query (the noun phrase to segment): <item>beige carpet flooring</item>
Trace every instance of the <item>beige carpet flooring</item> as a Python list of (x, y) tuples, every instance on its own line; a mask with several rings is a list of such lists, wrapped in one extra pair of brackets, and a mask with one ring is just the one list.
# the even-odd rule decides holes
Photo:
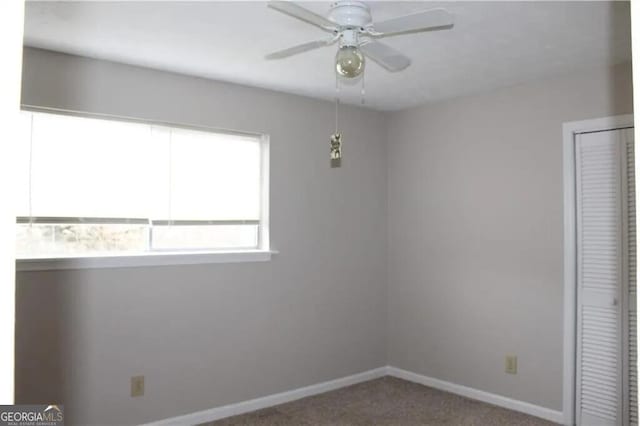
[(466, 398), (396, 378), (385, 377), (261, 410), (220, 420), (206, 425), (213, 426), (261, 425), (266, 426), (343, 425), (411, 425), (492, 426), (496, 425), (515, 426), (545, 426), (555, 424), (541, 419)]

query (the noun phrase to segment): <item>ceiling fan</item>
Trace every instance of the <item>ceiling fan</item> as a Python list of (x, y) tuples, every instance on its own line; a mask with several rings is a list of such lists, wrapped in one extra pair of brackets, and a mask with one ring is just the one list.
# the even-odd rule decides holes
[(338, 1), (332, 4), (327, 17), (319, 15), (295, 3), (288, 1), (270, 1), (268, 6), (282, 13), (316, 26), (332, 35), (326, 38), (305, 43), (267, 55), (265, 59), (280, 59), (339, 42), (335, 63), (337, 75), (347, 78), (356, 78), (364, 72), (365, 56), (392, 72), (400, 71), (411, 65), (411, 59), (395, 49), (377, 40), (381, 38), (411, 33), (451, 29), (453, 25), (453, 15), (444, 8), (429, 9), (379, 22), (373, 23), (369, 7), (365, 3), (357, 1)]

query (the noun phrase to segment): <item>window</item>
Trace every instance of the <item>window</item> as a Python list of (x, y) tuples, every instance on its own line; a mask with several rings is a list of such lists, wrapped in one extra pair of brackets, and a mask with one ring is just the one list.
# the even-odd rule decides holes
[(233, 134), (121, 121), (36, 112), (23, 112), (23, 136), (18, 181), (17, 254), (19, 258), (83, 257), (105, 254), (157, 253), (193, 251), (244, 251), (267, 250), (266, 231), (266, 168), (267, 140), (262, 136)]

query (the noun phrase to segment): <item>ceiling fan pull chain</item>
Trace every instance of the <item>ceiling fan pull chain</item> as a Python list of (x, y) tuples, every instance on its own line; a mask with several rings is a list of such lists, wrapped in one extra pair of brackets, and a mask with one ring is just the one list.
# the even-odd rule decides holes
[(336, 75), (336, 79), (335, 88), (336, 92), (335, 97), (335, 132), (337, 135), (338, 131), (338, 112), (340, 99), (339, 98), (339, 78), (337, 74)]
[(330, 164), (331, 168), (337, 168), (341, 166), (341, 160), (342, 156), (341, 151), (341, 135), (338, 130), (339, 106), (339, 79), (336, 73), (336, 85), (335, 108), (335, 133), (331, 135), (330, 140)]
[(168, 209), (168, 229), (170, 229), (173, 224), (172, 210), (173, 196), (172, 190), (173, 182), (173, 140), (172, 129), (169, 127), (168, 160)]
[(361, 87), (361, 105), (365, 105), (365, 80), (366, 72), (363, 72), (362, 76)]

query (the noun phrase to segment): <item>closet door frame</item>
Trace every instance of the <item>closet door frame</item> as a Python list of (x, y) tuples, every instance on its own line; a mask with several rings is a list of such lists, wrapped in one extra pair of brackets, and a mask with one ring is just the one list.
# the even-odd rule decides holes
[(576, 204), (576, 174), (575, 153), (576, 135), (581, 133), (629, 128), (634, 126), (632, 114), (628, 114), (580, 121), (563, 123), (563, 171), (564, 193), (564, 329), (563, 356), (563, 416), (565, 425), (574, 425), (576, 420), (575, 388), (576, 370), (576, 344), (577, 322), (576, 318), (577, 306), (577, 255)]

